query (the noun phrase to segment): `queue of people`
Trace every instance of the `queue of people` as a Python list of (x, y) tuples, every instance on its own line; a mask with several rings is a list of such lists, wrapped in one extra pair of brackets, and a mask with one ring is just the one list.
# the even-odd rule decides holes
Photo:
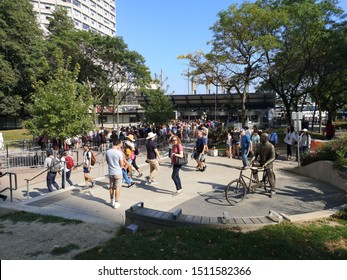
[[(189, 123), (178, 122), (157, 128), (149, 127), (132, 127), (122, 128), (119, 134), (114, 130), (109, 133), (105, 130), (90, 132), (90, 136), (100, 140), (101, 153), (105, 153), (108, 166), (110, 201), (110, 205), (115, 208), (120, 207), (120, 187), (124, 182), (129, 188), (135, 185), (134, 176), (140, 177), (144, 175), (135, 160), (139, 153), (137, 142), (139, 135), (145, 136), (146, 143), (143, 147), (149, 167), (149, 172), (146, 177), (146, 183), (149, 187), (160, 183), (157, 179), (162, 160), (158, 145), (158, 137), (164, 137), (168, 146), (169, 165), (172, 169), (171, 178), (175, 186), (175, 190), (172, 195), (177, 196), (182, 194), (183, 190), (180, 172), (182, 165), (178, 164), (178, 158), (183, 158), (184, 152), (182, 141), (190, 143), (191, 139), (196, 139), (192, 157), (197, 162), (196, 171), (204, 172), (206, 168), (206, 157), (208, 150), (208, 138), (210, 126), (205, 123)], [(273, 162), (278, 156), (279, 137), (272, 127), (265, 129), (259, 129), (255, 126), (251, 129), (247, 126), (240, 129), (236, 127), (228, 131), (226, 142), (226, 154), (228, 158), (241, 159), (244, 170), (250, 168), (255, 161), (268, 168), (272, 196), (276, 193), (274, 176), (271, 175), (273, 171)], [(70, 157), (71, 157), (69, 147), (75, 143), (81, 144), (77, 140), (72, 143), (66, 140), (67, 146), (57, 152), (51, 149), (47, 150), (47, 157), (44, 165), (47, 169), (47, 187), (50, 192), (54, 189), (61, 189), (56, 180), (57, 174), (62, 174), (61, 188), (65, 188), (65, 181), (72, 186), (71, 175), (72, 167), (67, 165)], [(293, 157), (293, 147), (299, 144), (299, 151), (300, 155), (309, 153), (312, 139), (307, 129), (303, 128), (299, 135), (291, 124), (285, 130), (284, 142), (286, 146), (286, 158), (290, 161)], [(85, 183), (84, 189), (92, 188), (96, 185), (96, 181), (91, 175), (93, 153), (89, 145), (90, 139), (86, 138), (83, 147), (83, 171)], [(324, 132), (330, 140), (334, 132), (329, 121)], [(60, 169), (54, 168), (56, 157), (60, 162)], [(103, 146), (107, 142), (111, 142), (111, 149), (108, 145)], [(296, 161), (299, 155), (296, 152)]]

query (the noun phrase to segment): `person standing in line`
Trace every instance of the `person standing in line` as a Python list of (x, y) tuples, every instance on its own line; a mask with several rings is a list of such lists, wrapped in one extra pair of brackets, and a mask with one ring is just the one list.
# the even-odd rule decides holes
[(83, 152), (83, 171), (84, 175), (85, 185), (83, 188), (83, 189), (87, 189), (89, 188), (88, 183), (90, 181), (92, 183), (90, 187), (92, 188), (94, 187), (96, 182), (95, 181), (90, 175), (91, 168), (91, 164), (92, 152), (91, 152), (88, 144), (86, 142), (83, 147), (84, 151)]
[(172, 175), (171, 177), (175, 184), (176, 190), (176, 192), (172, 195), (174, 196), (181, 195), (183, 191), (182, 192), (182, 187), (181, 180), (179, 176), (179, 172), (181, 168), (182, 167), (175, 162), (177, 162), (177, 158), (183, 158), (183, 147), (179, 138), (177, 137), (173, 137), (172, 140), (173, 145), (172, 148), (172, 155), (171, 160), (173, 168)]
[(301, 154), (309, 154), (311, 145), (311, 137), (308, 133), (308, 131), (305, 127), (302, 131), (302, 133), (299, 137), (299, 150)]
[(55, 171), (53, 164), (53, 151), (54, 150), (50, 149), (48, 150), (47, 151), (47, 156), (44, 163), (44, 168), (47, 168), (47, 175), (46, 180), (48, 191), (51, 192), (53, 191), (52, 185), (58, 190), (59, 190), (59, 186), (56, 182), (55, 180), (57, 172), (58, 171)]
[(331, 140), (335, 135), (335, 127), (332, 123), (332, 120), (330, 119), (328, 119), (326, 126), (323, 131), (323, 136), (325, 133), (326, 139), (327, 140)]
[(122, 141), (119, 139), (115, 139), (112, 144), (112, 148), (106, 151), (106, 159), (108, 166), (108, 171), (110, 186), (109, 190), (110, 198), (110, 203), (111, 207), (116, 208), (120, 207), (119, 199), (120, 195), (120, 189), (122, 185), (122, 179), (123, 177), (122, 170), (123, 154), (121, 150)]
[(275, 148), (276, 158), (278, 157), (278, 152), (277, 154), (276, 148), (278, 144), (278, 135), (273, 129), (273, 127), (269, 127), (268, 133), (269, 141), (270, 143), (274, 145)]
[(157, 148), (157, 144), (155, 140), (156, 136), (156, 134), (152, 132), (149, 132), (146, 138), (147, 142), (146, 144), (147, 156), (147, 160), (150, 166), (150, 172), (149, 176), (146, 177), (147, 181), (147, 183), (151, 185), (160, 183), (157, 181), (155, 181), (155, 177), (157, 173), (159, 170), (159, 164), (161, 160), (159, 152)]
[(233, 156), (233, 158), (239, 158), (240, 156), (239, 150), (240, 140), (240, 134), (237, 127), (234, 127), (232, 134)]
[(293, 125), (289, 125), (287, 128), (286, 133), (286, 137), (285, 135), (284, 142), (286, 143), (287, 147), (287, 160), (291, 160), (292, 156), (292, 146), (293, 144), (296, 140), (295, 130)]
[(246, 131), (243, 129), (241, 132), (241, 156), (243, 164), (243, 167), (244, 169), (249, 167), (248, 156), (249, 150), (250, 152), (251, 143), (249, 134), (246, 134)]
[(229, 159), (231, 157), (232, 153), (232, 140), (231, 133), (229, 130), (227, 134), (226, 149), (226, 155)]
[(260, 137), (258, 131), (259, 130), (254, 130), (251, 137), (251, 153), (253, 157), (256, 151), (257, 147), (257, 146), (260, 142)]

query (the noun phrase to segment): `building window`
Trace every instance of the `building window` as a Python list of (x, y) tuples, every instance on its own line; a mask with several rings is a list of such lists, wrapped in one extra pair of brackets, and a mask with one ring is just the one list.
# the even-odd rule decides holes
[(81, 3), (77, 0), (73, 0), (73, 4), (79, 7), (81, 6)]
[(88, 25), (84, 23), (83, 22), (83, 27), (82, 25), (83, 29), (88, 30), (89, 29), (89, 25)]

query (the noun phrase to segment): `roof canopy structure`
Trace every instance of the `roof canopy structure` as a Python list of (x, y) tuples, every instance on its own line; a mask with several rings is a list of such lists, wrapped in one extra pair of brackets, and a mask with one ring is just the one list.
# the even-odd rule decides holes
[[(171, 95), (170, 98), (172, 103), (178, 111), (185, 110), (193, 110), (195, 109), (204, 110), (216, 107), (219, 109), (241, 109), (241, 96), (238, 94), (208, 94), (204, 95)], [(251, 93), (247, 95), (246, 104), (246, 109), (262, 109), (273, 108), (275, 105), (275, 94)], [(145, 95), (141, 95), (136, 97), (141, 106), (149, 104), (150, 100), (150, 97)]]

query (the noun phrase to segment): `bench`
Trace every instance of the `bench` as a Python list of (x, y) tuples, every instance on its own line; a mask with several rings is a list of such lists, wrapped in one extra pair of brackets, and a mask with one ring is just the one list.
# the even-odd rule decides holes
[(228, 212), (223, 212), (222, 216), (218, 217), (212, 217), (188, 215), (182, 213), (182, 209), (178, 208), (175, 211), (171, 212), (157, 210), (144, 207), (144, 202), (138, 202), (125, 211), (126, 220), (125, 222), (125, 226), (128, 232), (135, 232), (141, 229), (166, 229), (176, 227), (215, 227), (241, 229), (245, 227), (263, 226), (266, 225), (279, 223), (281, 220), (274, 212), (270, 212), (269, 216), (242, 218), (236, 218), (230, 217)]

